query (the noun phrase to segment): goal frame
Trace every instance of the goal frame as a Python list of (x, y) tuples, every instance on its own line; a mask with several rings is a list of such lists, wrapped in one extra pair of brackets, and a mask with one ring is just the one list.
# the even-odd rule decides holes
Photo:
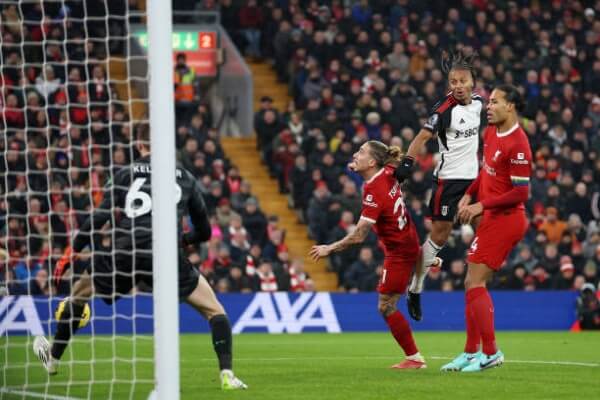
[(180, 395), (179, 368), (179, 329), (178, 284), (177, 268), (172, 268), (173, 264), (178, 262), (175, 179), (175, 140), (174, 133), (175, 119), (172, 64), (172, 0), (148, 0), (147, 5), (149, 84), (149, 118), (151, 137), (152, 196), (153, 252), (154, 357), (155, 393), (158, 399), (179, 399)]

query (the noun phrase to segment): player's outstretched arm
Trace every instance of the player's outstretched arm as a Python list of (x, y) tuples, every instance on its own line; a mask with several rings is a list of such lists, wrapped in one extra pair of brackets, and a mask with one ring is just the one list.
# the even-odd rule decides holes
[(355, 229), (340, 240), (328, 245), (316, 245), (311, 248), (310, 252), (310, 256), (315, 260), (329, 256), (331, 253), (341, 251), (353, 245), (363, 242), (367, 236), (372, 226), (372, 222), (366, 220), (361, 217)]
[(413, 140), (409, 146), (407, 153), (403, 157), (395, 171), (395, 176), (399, 183), (403, 183), (410, 176), (414, 163), (415, 159), (427, 141), (428, 141), (433, 137), (433, 133), (429, 129), (423, 128)]

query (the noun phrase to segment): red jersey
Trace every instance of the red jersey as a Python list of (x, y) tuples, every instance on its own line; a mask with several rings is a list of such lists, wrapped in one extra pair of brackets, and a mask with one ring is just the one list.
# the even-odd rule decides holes
[(385, 255), (404, 258), (415, 258), (419, 252), (419, 242), (415, 227), (405, 206), (400, 186), (394, 176), (394, 167), (385, 166), (363, 185), (363, 198), (361, 214), (360, 218), (372, 223), (374, 229), (385, 249)]
[[(483, 164), (480, 174), (478, 197), (479, 201), (500, 196), (509, 191), (515, 186), (527, 186), (530, 180), (532, 165), (532, 155), (527, 135), (519, 125), (515, 124), (511, 129), (503, 133), (498, 133), (496, 126), (488, 126), (484, 132), (484, 145)], [(524, 204), (520, 203), (510, 208), (524, 210)]]

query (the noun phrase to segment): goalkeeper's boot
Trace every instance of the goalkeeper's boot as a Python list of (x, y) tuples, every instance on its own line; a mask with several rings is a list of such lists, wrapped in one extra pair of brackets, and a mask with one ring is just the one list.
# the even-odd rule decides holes
[[(409, 290), (407, 293), (407, 304), (408, 312), (412, 319), (419, 321), (422, 319), (422, 313), (421, 304), (420, 300), (421, 294), (412, 292)], [(443, 261), (440, 257), (435, 257), (434, 261), (429, 267), (437, 268), (441, 267)]]
[(221, 384), (221, 388), (224, 390), (233, 390), (246, 389), (249, 387), (235, 376), (231, 370), (222, 370), (220, 374)]
[(481, 357), (481, 352), (473, 353), (467, 353), (463, 352), (453, 360), (446, 364), (441, 367), (441, 371), (445, 372), (456, 371), (461, 371), (472, 364), (478, 364)]
[(504, 361), (504, 355), (499, 349), (495, 354), (491, 355), (487, 355), (483, 354), (479, 357), (478, 361), (468, 365), (461, 370), (461, 372), (478, 372), (487, 369), (501, 366)]
[(33, 348), (34, 352), (42, 363), (49, 375), (56, 375), (58, 371), (58, 360), (53, 358), (50, 351), (51, 347), (47, 339), (43, 336), (36, 336), (33, 343)]

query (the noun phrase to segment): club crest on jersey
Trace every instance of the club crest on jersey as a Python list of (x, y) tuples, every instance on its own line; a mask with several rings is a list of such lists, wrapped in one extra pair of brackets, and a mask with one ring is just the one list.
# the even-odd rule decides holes
[(448, 212), (448, 207), (447, 205), (443, 205), (441, 208), (441, 215), (443, 216), (447, 216)]
[(439, 116), (436, 112), (435, 114), (431, 115), (427, 122), (428, 125), (432, 127), (434, 127), (436, 126), (439, 119)]
[(377, 208), (378, 206), (374, 201), (373, 195), (371, 194), (367, 194), (363, 202), (363, 205), (370, 207)]

